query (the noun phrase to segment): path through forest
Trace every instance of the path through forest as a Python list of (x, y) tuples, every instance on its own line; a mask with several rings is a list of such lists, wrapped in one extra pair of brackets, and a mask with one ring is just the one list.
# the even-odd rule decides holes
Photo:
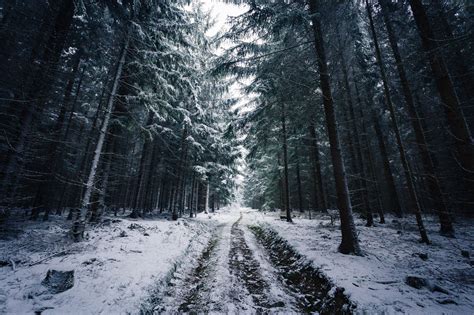
[(219, 222), (204, 249), (196, 259), (180, 265), (162, 289), (143, 310), (145, 313), (178, 311), (195, 313), (224, 312), (238, 313), (242, 312), (261, 313), (307, 313), (347, 307), (350, 303), (343, 295), (335, 294), (331, 283), (314, 268), (307, 264), (300, 266), (300, 256), (287, 248), (275, 246), (268, 246), (260, 228), (255, 222), (255, 212), (243, 208), (215, 217)]
[(268, 254), (248, 228), (249, 223), (244, 220), (245, 213), (236, 211), (228, 215), (217, 227), (205, 248), (200, 255), (193, 263), (184, 264), (178, 268), (166, 285), (161, 295), (155, 299), (153, 310), (159, 312), (164, 311), (205, 312), (231, 312), (250, 311), (258, 313), (277, 312), (295, 312), (300, 311), (295, 293), (287, 287), (278, 272), (271, 264)]

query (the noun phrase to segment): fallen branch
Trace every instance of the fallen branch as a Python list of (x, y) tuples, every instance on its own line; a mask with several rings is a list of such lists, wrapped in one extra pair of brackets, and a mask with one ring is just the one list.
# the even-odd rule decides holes
[(63, 250), (65, 251), (58, 252), (56, 253), (39, 260), (29, 264), (28, 266), (33, 266), (41, 263), (47, 260), (55, 257), (60, 256), (69, 252), (68, 250)]
[(394, 284), (400, 282), (395, 280), (390, 281), (390, 280), (388, 281), (375, 281), (376, 283), (381, 284)]

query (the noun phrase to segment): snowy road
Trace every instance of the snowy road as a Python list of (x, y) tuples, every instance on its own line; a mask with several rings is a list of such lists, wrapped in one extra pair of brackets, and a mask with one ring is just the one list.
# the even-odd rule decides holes
[[(315, 284), (314, 280), (318, 277), (299, 268), (295, 263), (297, 259), (285, 259), (284, 264), (276, 265), (273, 256), (281, 255), (271, 251), (259, 241), (251, 230), (255, 221), (251, 212), (242, 211), (234, 211), (216, 218), (220, 221), (207, 245), (198, 257), (183, 263), (175, 272), (149, 309), (144, 309), (145, 313), (178, 312), (205, 313), (305, 313), (318, 311), (325, 300), (320, 294), (326, 295), (328, 287), (319, 282)], [(314, 299), (307, 299), (310, 294)]]
[(294, 295), (279, 280), (276, 270), (272, 267), (264, 250), (256, 241), (253, 235), (248, 229), (247, 224), (242, 223), (242, 213), (235, 212), (224, 219), (225, 222), (219, 224), (204, 250), (196, 259), (183, 263), (176, 271), (162, 292), (162, 296), (157, 298), (151, 312), (190, 312), (194, 313), (225, 312), (244, 312), (257, 313), (280, 312), (299, 312)]

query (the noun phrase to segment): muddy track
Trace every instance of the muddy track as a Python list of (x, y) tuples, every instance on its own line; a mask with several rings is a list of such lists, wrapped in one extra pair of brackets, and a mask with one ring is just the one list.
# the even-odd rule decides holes
[(244, 232), (239, 225), (242, 216), (232, 225), (231, 232), (231, 245), (229, 253), (229, 265), (230, 273), (236, 277), (237, 281), (241, 282), (250, 295), (255, 306), (255, 311), (258, 313), (268, 312), (270, 308), (282, 306), (281, 303), (272, 303), (268, 296), (269, 286), (267, 282), (262, 277), (260, 270), (260, 266), (257, 260), (255, 259), (251, 250), (245, 241)]
[(351, 314), (355, 311), (355, 306), (347, 297), (344, 293), (344, 289), (334, 286), (328, 278), (309, 263), (299, 254), (284, 240), (275, 231), (258, 226), (251, 226), (249, 227), (256, 237), (266, 250), (272, 264), (278, 271), (280, 279), (286, 287), (290, 289), (297, 298), (297, 305), (301, 312), (306, 313), (311, 313), (316, 312), (322, 314)]
[(215, 251), (215, 249), (218, 243), (218, 239), (215, 235), (209, 242), (207, 246), (198, 259), (197, 266), (184, 282), (190, 289), (183, 298), (183, 302), (179, 305), (178, 310), (180, 312), (204, 312), (209, 310), (202, 309), (203, 306), (208, 306), (210, 292), (210, 288), (206, 285), (208, 282), (207, 280), (213, 267), (215, 264), (211, 258)]
[(261, 226), (249, 226), (256, 239), (241, 225), (242, 215), (232, 226), (228, 222), (217, 227), (207, 244), (202, 247), (200, 252), (194, 252), (180, 261), (176, 268), (170, 271), (170, 276), (163, 285), (159, 285), (156, 292), (152, 292), (150, 299), (142, 309), (140, 314), (181, 313), (207, 313), (211, 312), (224, 313), (293, 313), (352, 314), (356, 306), (347, 298), (342, 289), (337, 287), (316, 268), (309, 263), (272, 229)]
[(209, 312), (211, 305), (209, 298), (212, 289), (208, 287), (209, 280), (216, 262), (217, 258), (215, 254), (216, 248), (219, 243), (221, 227), (219, 225), (218, 231), (213, 234), (207, 244), (194, 263), (193, 267), (189, 268), (189, 264), (185, 264), (178, 267), (174, 270), (172, 275), (161, 289), (154, 293), (140, 311), (141, 315), (168, 313), (204, 313)]

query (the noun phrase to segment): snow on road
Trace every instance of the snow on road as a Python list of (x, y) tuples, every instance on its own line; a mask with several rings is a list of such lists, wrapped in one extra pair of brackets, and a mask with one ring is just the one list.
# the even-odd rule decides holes
[(256, 313), (269, 312), (294, 313), (298, 310), (294, 306), (294, 298), (286, 292), (278, 282), (273, 270), (268, 261), (263, 258), (263, 254), (254, 242), (249, 240), (254, 235), (249, 235), (245, 227), (239, 225), (242, 213), (239, 208), (226, 208), (218, 214), (211, 214), (200, 219), (202, 222), (211, 221), (217, 221), (218, 225), (214, 234), (210, 239), (208, 245), (199, 258), (183, 263), (166, 286), (159, 289), (157, 295), (151, 298), (144, 308), (145, 312), (185, 312), (190, 311), (200, 313)]

